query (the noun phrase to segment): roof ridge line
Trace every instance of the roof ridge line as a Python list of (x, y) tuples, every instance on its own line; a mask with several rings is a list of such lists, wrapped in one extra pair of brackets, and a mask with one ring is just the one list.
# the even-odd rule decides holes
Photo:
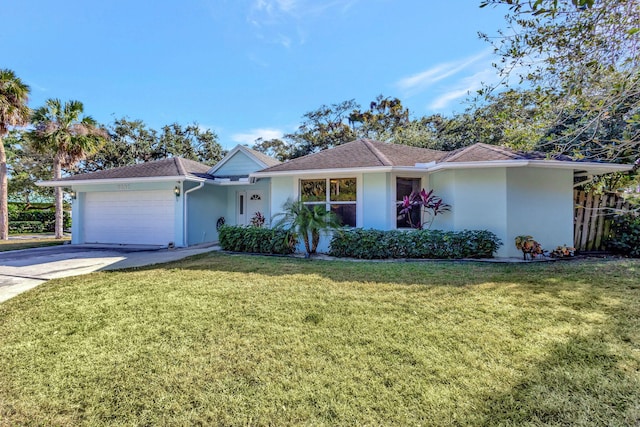
[(364, 138), (363, 137), (362, 141), (364, 144), (381, 163), (385, 166), (393, 166), (393, 163), (381, 152), (373, 145), (371, 140)]
[(182, 162), (182, 158), (180, 157), (173, 157), (174, 161), (174, 165), (175, 164), (177, 169), (178, 175), (185, 176), (187, 175), (187, 173)]
[(498, 152), (504, 154), (508, 154), (509, 156), (513, 156), (514, 158), (518, 158), (523, 157), (519, 155), (514, 151), (507, 147), (497, 145), (493, 145), (484, 143), (476, 143), (482, 146), (495, 152)]
[(453, 150), (453, 152), (457, 151), (458, 152), (448, 157), (446, 154), (437, 162), (449, 162), (461, 156), (462, 154), (475, 145), (479, 144), (481, 143), (475, 143), (475, 144), (457, 149), (458, 150)]

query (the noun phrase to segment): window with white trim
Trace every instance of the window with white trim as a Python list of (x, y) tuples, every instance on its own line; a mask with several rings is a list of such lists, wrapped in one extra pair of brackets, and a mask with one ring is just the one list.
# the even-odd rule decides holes
[[(415, 209), (410, 213), (401, 214), (403, 198), (408, 197), (413, 193), (417, 193), (420, 192), (421, 186), (421, 178), (412, 178), (396, 177), (396, 226), (398, 229), (403, 228), (411, 228), (411, 223), (416, 224), (420, 223), (420, 209)], [(412, 215), (410, 223), (409, 215)]]
[(357, 223), (356, 216), (357, 187), (356, 182), (356, 178), (327, 178), (325, 179), (308, 179), (300, 181), (300, 200), (306, 205), (312, 206), (317, 205), (324, 205), (326, 210), (334, 212), (344, 226), (355, 227)]

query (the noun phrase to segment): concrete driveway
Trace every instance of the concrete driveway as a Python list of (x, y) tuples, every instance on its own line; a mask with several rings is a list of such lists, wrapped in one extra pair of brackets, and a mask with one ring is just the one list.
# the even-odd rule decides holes
[(96, 271), (128, 268), (168, 262), (181, 259), (190, 256), (220, 249), (218, 246), (195, 247), (170, 250), (145, 247), (123, 246), (63, 245), (50, 247), (4, 252), (0, 252), (0, 303), (51, 279), (86, 274)]

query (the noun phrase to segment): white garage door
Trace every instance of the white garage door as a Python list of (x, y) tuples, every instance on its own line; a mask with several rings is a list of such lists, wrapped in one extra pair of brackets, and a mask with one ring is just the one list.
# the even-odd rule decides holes
[(165, 245), (174, 241), (174, 225), (176, 198), (172, 190), (150, 191), (92, 192), (86, 192), (84, 206), (84, 243), (134, 244)]

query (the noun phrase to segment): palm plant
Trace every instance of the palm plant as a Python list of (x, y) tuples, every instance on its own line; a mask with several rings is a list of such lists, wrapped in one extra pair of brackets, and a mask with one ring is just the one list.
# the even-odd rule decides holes
[(0, 240), (8, 240), (8, 212), (7, 195), (8, 191), (7, 164), (6, 154), (3, 141), (3, 137), (9, 132), (9, 128), (15, 126), (23, 126), (29, 124), (30, 110), (27, 104), (30, 88), (17, 77), (13, 71), (6, 69), (0, 69)]
[(290, 199), (284, 204), (282, 212), (274, 216), (274, 219), (279, 218), (275, 223), (274, 227), (281, 228), (285, 228), (295, 233), (295, 235), (302, 238), (305, 248), (307, 257), (316, 252), (320, 241), (322, 231), (337, 230), (341, 225), (335, 213), (326, 210), (324, 205), (314, 205), (311, 207), (305, 204), (301, 201), (295, 201)]
[[(44, 153), (49, 153), (53, 155), (53, 166), (54, 180), (60, 179), (62, 175), (62, 168), (68, 168), (98, 150), (107, 136), (107, 132), (103, 129), (99, 128), (96, 121), (89, 116), (80, 117), (84, 112), (83, 104), (79, 101), (69, 101), (62, 104), (59, 99), (49, 99), (44, 106), (34, 111), (32, 119), (35, 129), (29, 133), (29, 138), (35, 149)], [(55, 224), (55, 238), (63, 238), (63, 197), (62, 188), (57, 186), (55, 190), (55, 207), (56, 211)]]

